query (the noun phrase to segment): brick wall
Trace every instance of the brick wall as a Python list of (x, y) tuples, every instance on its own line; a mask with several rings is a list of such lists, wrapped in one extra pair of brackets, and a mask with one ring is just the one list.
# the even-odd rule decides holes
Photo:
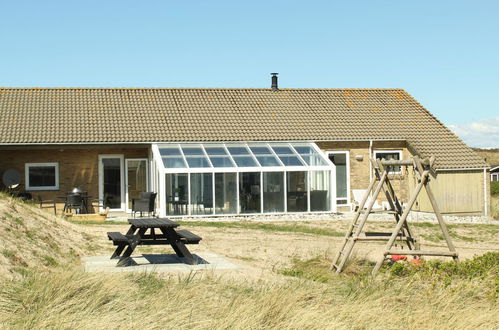
[[(64, 204), (62, 199), (58, 198), (75, 187), (79, 187), (83, 190), (88, 191), (89, 195), (98, 199), (98, 156), (102, 154), (122, 154), (126, 158), (148, 158), (148, 151), (147, 147), (124, 146), (119, 148), (113, 147), (95, 147), (78, 148), (76, 147), (62, 147), (46, 149), (6, 149), (0, 150), (0, 176), (5, 170), (13, 168), (19, 171), (21, 175), (21, 184), (15, 191), (25, 191), (25, 163), (51, 162), (55, 162), (59, 163), (59, 190), (55, 191), (29, 191), (35, 198), (39, 196), (43, 199), (54, 199), (58, 201), (57, 208), (62, 209)], [(2, 182), (0, 182), (0, 188), (4, 188)]]
[[(350, 190), (356, 189), (367, 189), (370, 181), (370, 168), (369, 141), (363, 142), (318, 142), (317, 145), (324, 151), (349, 151), (350, 173)], [(409, 194), (408, 175), (406, 168), (402, 168), (402, 173), (388, 176), (398, 196), (402, 202), (407, 202)], [(405, 142), (401, 141), (374, 141), (372, 150), (402, 150), (402, 159), (408, 159), (411, 155)], [(381, 192), (377, 199), (379, 203), (386, 200), (385, 195)], [(358, 156), (362, 156), (362, 160), (357, 160)], [(353, 197), (351, 191), (351, 200)]]

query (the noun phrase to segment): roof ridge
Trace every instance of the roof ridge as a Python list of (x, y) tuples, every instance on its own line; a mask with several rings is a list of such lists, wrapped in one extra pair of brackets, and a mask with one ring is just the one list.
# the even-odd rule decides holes
[[(272, 88), (249, 88), (243, 87), (239, 88), (233, 87), (6, 87), (0, 86), (0, 90), (239, 90), (272, 91)], [(402, 88), (280, 88), (279, 91), (296, 90), (296, 91), (303, 90), (317, 90), (340, 91), (406, 91)]]

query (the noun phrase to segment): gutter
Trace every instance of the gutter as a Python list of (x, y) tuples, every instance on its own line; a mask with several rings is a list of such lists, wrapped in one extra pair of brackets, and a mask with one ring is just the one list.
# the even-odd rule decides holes
[[(224, 143), (228, 142), (233, 143), (247, 143), (260, 142), (267, 143), (290, 142), (309, 142), (313, 143), (320, 142), (368, 142), (374, 140), (358, 139), (349, 139), (351, 140), (339, 139), (334, 140), (332, 139), (328, 139), (326, 140), (243, 140), (226, 140), (185, 141), (153, 141), (131, 142), (71, 142), (49, 143), (0, 143), (0, 146), (26, 146), (65, 145), (103, 145), (126, 144), (151, 144), (174, 143), (197, 143), (195, 144), (204, 143)], [(402, 141), (406, 142), (405, 139), (379, 139), (373, 141), (393, 141), (398, 142)]]
[(489, 195), (487, 189), (487, 180), (488, 178), (486, 169), (484, 167), (483, 171), (484, 183), (484, 216), (488, 216), (489, 210), (488, 203), (489, 205), (488, 199)]

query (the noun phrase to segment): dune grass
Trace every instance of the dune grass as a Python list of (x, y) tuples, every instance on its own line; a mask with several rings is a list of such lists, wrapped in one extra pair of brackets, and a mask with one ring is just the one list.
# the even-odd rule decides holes
[[(333, 230), (308, 226), (299, 223), (287, 224), (279, 224), (250, 221), (187, 221), (177, 220), (176, 222), (183, 226), (198, 227), (230, 228), (239, 229), (261, 230), (269, 232), (301, 233), (336, 237), (340, 237), (344, 236), (344, 233)], [(69, 219), (68, 221), (74, 224), (83, 225), (126, 225), (128, 223), (111, 221), (102, 222), (82, 221), (76, 221)]]
[[(126, 274), (89, 274), (77, 269), (66, 270), (56, 266), (48, 277), (46, 272), (28, 272), (21, 280), (0, 282), (0, 323), (9, 328), (126, 328), (157, 329), (162, 328), (201, 329), (274, 329), (381, 328), (385, 329), (408, 328), (449, 328), (462, 329), (495, 328), (499, 325), (497, 269), (498, 253), (477, 260), (457, 269), (443, 264), (396, 272), (387, 270), (378, 278), (371, 278), (365, 271), (371, 265), (357, 261), (349, 265), (350, 273), (337, 276), (328, 270), (328, 260), (319, 257), (308, 260), (296, 260), (289, 269), (280, 270), (287, 280), (278, 282), (229, 280), (211, 273), (198, 274), (194, 273), (177, 276), (162, 276), (155, 273)], [(475, 274), (468, 278), (462, 274)]]
[[(259, 279), (248, 280), (242, 268), (236, 277), (210, 271), (170, 275), (155, 273), (84, 273), (77, 258), (96, 244), (95, 238), (84, 232), (88, 227), (72, 224), (12, 199), (0, 200), (1, 234), (0, 259), (8, 272), (0, 273), (0, 328), (24, 329), (41, 328), (72, 329), (130, 328), (151, 329), (169, 328), (192, 329), (358, 329), (373, 328), (384, 329), (417, 328), (490, 329), (499, 327), (499, 310), (497, 299), (499, 294), (498, 253), (487, 254), (459, 264), (432, 262), (417, 268), (408, 263), (399, 263), (374, 278), (369, 275), (372, 264), (363, 260), (354, 260), (348, 264), (345, 272), (338, 276), (329, 270), (330, 260), (326, 253), (304, 259), (294, 259), (287, 265), (269, 271)], [(213, 226), (227, 228), (264, 230), (263, 236), (273, 232), (336, 236), (335, 231), (299, 224), (250, 223), (246, 222), (184, 222), (186, 226)], [(58, 233), (50, 236), (42, 228), (51, 228), (50, 233)], [(83, 242), (75, 247), (75, 241)], [(5, 276), (14, 272), (16, 276)]]
[(181, 225), (199, 227), (231, 228), (242, 229), (262, 230), (272, 232), (301, 233), (337, 237), (342, 237), (346, 234), (333, 230), (322, 228), (312, 227), (296, 223), (290, 224), (278, 224), (258, 222), (242, 221), (220, 222), (192, 221), (178, 221)]

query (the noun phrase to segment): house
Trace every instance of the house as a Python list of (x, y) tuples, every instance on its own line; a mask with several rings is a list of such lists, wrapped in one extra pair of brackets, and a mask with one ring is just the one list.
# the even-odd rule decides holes
[[(78, 187), (99, 198), (113, 211), (130, 211), (132, 199), (142, 191), (154, 191), (158, 193), (156, 208), (161, 216), (207, 215), (302, 212), (334, 212), (350, 209), (353, 189), (366, 189), (372, 175), (370, 157), (390, 159), (406, 159), (414, 155), (436, 157), (436, 169), (431, 184), (442, 211), (449, 214), (487, 215), (489, 210), (488, 187), (489, 165), (403, 89), (277, 89), (277, 76), (273, 76), (272, 88), (12, 88), (0, 88), (0, 175), (11, 168), (21, 174), (20, 191), (27, 191), (44, 199), (56, 199), (74, 187)], [(398, 167), (391, 170), (390, 176), (402, 200), (406, 202), (415, 183), (412, 170)], [(422, 193), (415, 209), (422, 211), (432, 211), (427, 198)], [(62, 208), (64, 202), (59, 198), (58, 208)]]
[(499, 164), (497, 165), (491, 165), (490, 172), (490, 181), (499, 181)]

